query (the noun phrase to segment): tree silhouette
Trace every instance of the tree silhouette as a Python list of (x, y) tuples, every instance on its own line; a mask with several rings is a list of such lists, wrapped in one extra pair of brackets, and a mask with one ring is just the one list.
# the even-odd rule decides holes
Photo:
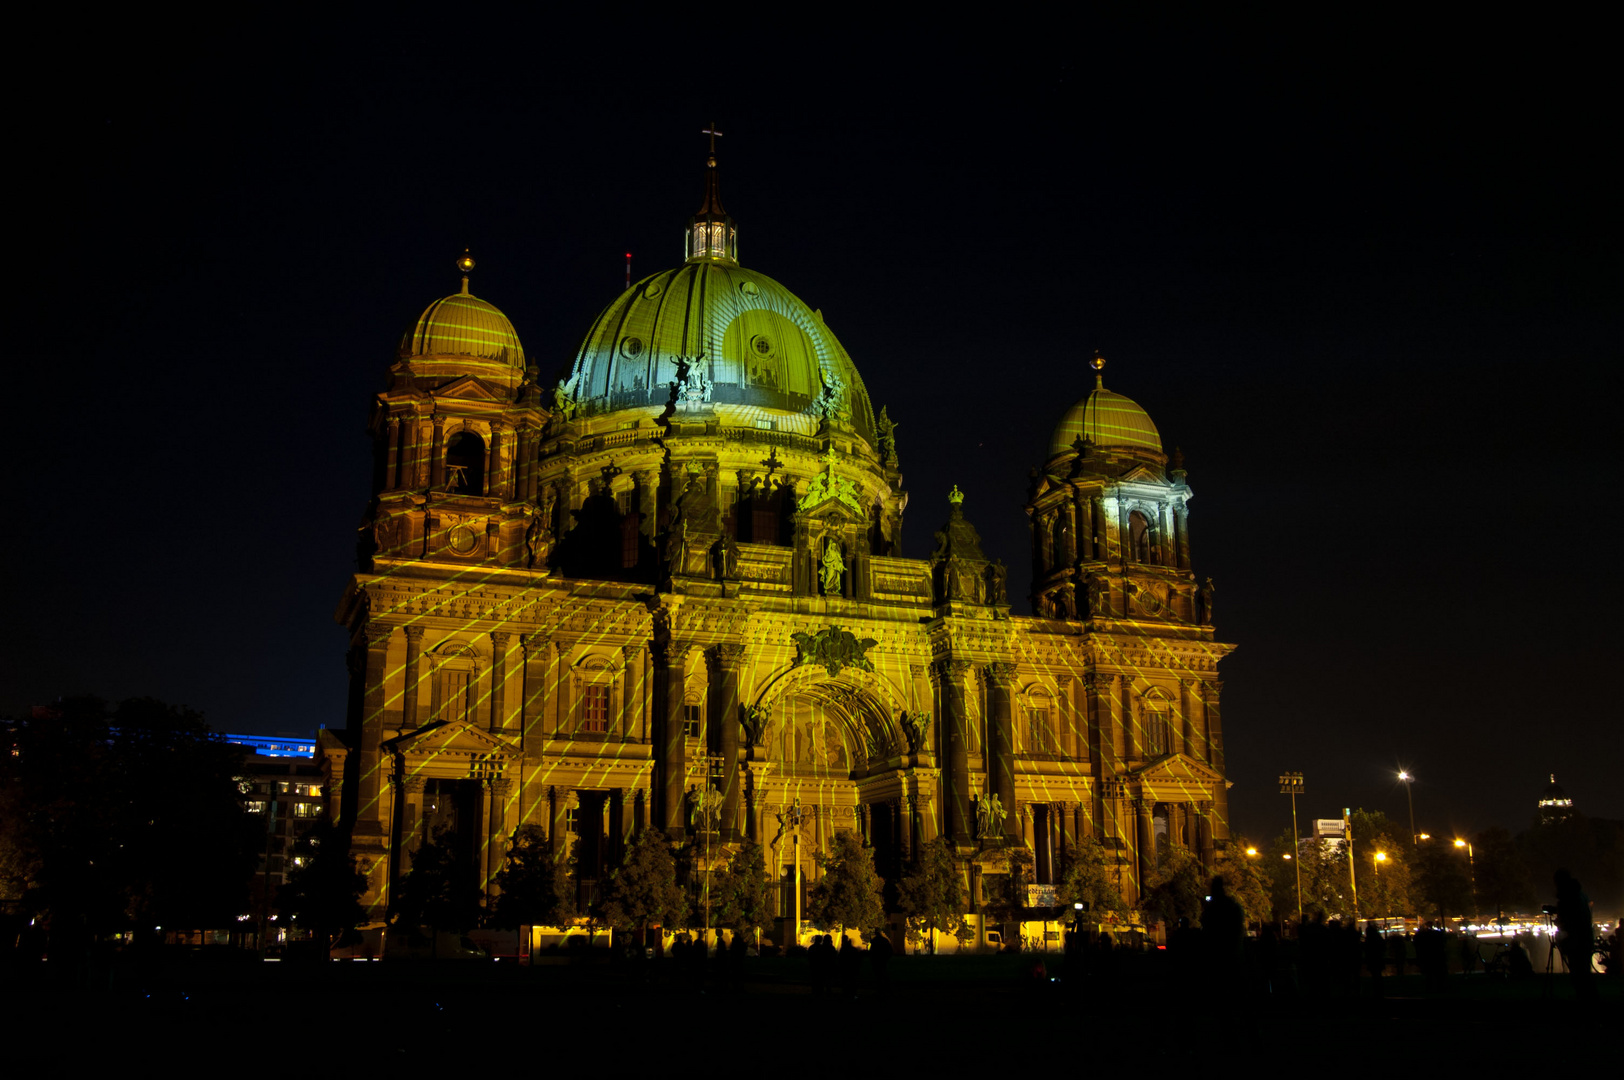
[(662, 831), (646, 829), (635, 837), (627, 847), (622, 863), (610, 876), (603, 912), (605, 920), (613, 927), (624, 930), (637, 929), (645, 935), (651, 926), (671, 927), (680, 925), (687, 913), (687, 899), (676, 878), (676, 867), (669, 840)]
[(1268, 879), (1261, 866), (1263, 856), (1249, 856), (1244, 853), (1251, 845), (1242, 837), (1236, 836), (1217, 853), (1214, 868), (1215, 876), (1222, 878), (1230, 896), (1241, 906), (1248, 924), (1268, 921), (1271, 917), (1272, 905)]
[(300, 928), (311, 931), (323, 944), (324, 953), (330, 950), (336, 937), (358, 925), (365, 917), (365, 911), (359, 901), (367, 886), (367, 877), (349, 854), (347, 838), (324, 818), (298, 839), (295, 856), (303, 862), (293, 868), (277, 894), (278, 909)]
[(745, 840), (739, 851), (734, 855), (725, 871), (712, 883), (711, 894), (716, 907), (718, 926), (745, 933), (771, 928), (775, 915), (775, 883), (768, 877), (762, 847), (754, 841)]
[(1180, 918), (1187, 918), (1193, 925), (1198, 923), (1210, 878), (1197, 857), (1186, 848), (1168, 842), (1161, 847), (1154, 866), (1146, 877), (1144, 894), (1139, 906), (1148, 919), (1172, 925)]
[(958, 930), (967, 904), (961, 877), (946, 839), (939, 836), (921, 846), (918, 860), (898, 885), (899, 904), (906, 915), (911, 933), (927, 935), (934, 953), (936, 932), (952, 933)]
[(412, 857), (411, 866), (396, 888), (394, 902), (397, 923), (413, 929), (424, 926), (463, 934), (477, 925), (482, 913), (483, 894), (474, 871), (458, 855), (455, 830), (447, 828), (423, 842)]
[(8, 896), (18, 898), (18, 912), (49, 926), (48, 950), (67, 958), (119, 930), (151, 938), (161, 926), (231, 926), (247, 906), (249, 886), (263, 838), (264, 819), (245, 813), (242, 748), (223, 742), (195, 711), (148, 698), (130, 698), (113, 707), (96, 698), (62, 699), (44, 716), (4, 722), (0, 737), (0, 868)]
[(1068, 849), (1063, 868), (1062, 879), (1056, 889), (1057, 897), (1064, 905), (1085, 904), (1085, 910), (1097, 916), (1101, 913), (1123, 913), (1127, 908), (1118, 890), (1114, 873), (1115, 861), (1096, 839), (1089, 838)]
[(872, 849), (865, 847), (857, 834), (849, 832), (836, 833), (829, 855), (819, 855), (817, 860), (823, 874), (808, 894), (808, 919), (819, 929), (852, 929), (867, 932), (884, 925), (883, 882), (875, 868)]
[(525, 825), (516, 831), (509, 846), (504, 867), (495, 880), (499, 891), (492, 915), (492, 924), (505, 929), (515, 929), (523, 925), (561, 926), (575, 915), (575, 899), (570, 858), (557, 858), (544, 830), (534, 825)]

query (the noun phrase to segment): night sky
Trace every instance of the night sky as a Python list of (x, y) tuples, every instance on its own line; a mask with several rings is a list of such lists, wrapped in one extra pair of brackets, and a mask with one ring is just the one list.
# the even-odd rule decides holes
[(700, 201), (706, 122), (720, 125), (723, 198), (739, 224), (741, 258), (822, 310), (897, 431), (910, 504), (903, 554), (925, 557), (954, 483), (1026, 612), (1026, 482), (1061, 411), (1091, 387), (1086, 357), (1102, 350), (1108, 386), (1137, 400), (1188, 460), (1196, 573), (1215, 578), (1219, 636), (1241, 646), (1222, 671), (1235, 828), (1261, 840), (1290, 824), (1277, 773), (1306, 773), (1305, 819), (1359, 806), (1405, 815), (1397, 768), (1413, 770), (1418, 827), (1434, 833), (1526, 824), (1549, 771), (1589, 815), (1624, 818), (1614, 677), (1621, 649), (1615, 420), (1620, 352), (1616, 89), (1593, 26), (1538, 24), (1103, 22), (1068, 17), (893, 29), (807, 9), (802, 30), (726, 18), (578, 23), (447, 7), (316, 19), (234, 13), (200, 28), (141, 20), (55, 27), (14, 66), (14, 295), (6, 383), (13, 435), (0, 713), (68, 694), (149, 695), (194, 706), (223, 730), (301, 733), (344, 722), (346, 632), (332, 622), (368, 493), (367, 412), (405, 325), (458, 284), (450, 262), (467, 245), (478, 260), (472, 290), (505, 310), (544, 374), (566, 367), (595, 314), (622, 291), (626, 250), (639, 277), (679, 262), (682, 227)]

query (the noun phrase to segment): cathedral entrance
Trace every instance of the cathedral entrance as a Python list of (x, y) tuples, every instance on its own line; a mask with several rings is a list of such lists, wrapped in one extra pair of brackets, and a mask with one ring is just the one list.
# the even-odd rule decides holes
[(424, 783), (422, 822), (418, 844), (431, 841), (451, 849), (457, 873), (478, 889), (480, 881), (481, 829), (481, 788), (479, 780), (463, 779), (428, 778)]

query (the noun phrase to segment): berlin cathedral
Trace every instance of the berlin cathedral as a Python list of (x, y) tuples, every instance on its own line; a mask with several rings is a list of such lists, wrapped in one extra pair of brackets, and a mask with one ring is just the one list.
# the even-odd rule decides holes
[(635, 282), (598, 315), (569, 366), (529, 358), (499, 307), (470, 293), (466, 255), (460, 291), (430, 304), (405, 334), (370, 413), (375, 467), (355, 573), (335, 616), (351, 632), (348, 728), (320, 732), (317, 751), (332, 809), (369, 881), (364, 901), (376, 925), (423, 837), (447, 829), (490, 895), (515, 830), (532, 825), (574, 853), (582, 882), (607, 876), (632, 835), (651, 827), (683, 844), (705, 829), (721, 852), (755, 839), (776, 879), (815, 881), (816, 858), (842, 830), (860, 834), (893, 885), (928, 840), (949, 839), (973, 909), (980, 879), (1024, 848), (1038, 884), (1056, 882), (1068, 847), (1093, 837), (1115, 856), (1122, 897), (1133, 903), (1160, 844), (1184, 845), (1209, 865), (1229, 833), (1217, 663), (1233, 648), (1213, 636), (1213, 589), (1192, 574), (1186, 475), (1139, 404), (1105, 388), (1099, 359), (1094, 389), (1058, 420), (1025, 502), (1033, 537), (1032, 617), (1012, 615), (1004, 564), (984, 549), (957, 488), (931, 497), (942, 518), (929, 558), (902, 558), (898, 538), (907, 500), (892, 418), (874, 410), (856, 365), (817, 312), (772, 278), (739, 264), (737, 225), (721, 205), (714, 152), (680, 265)]

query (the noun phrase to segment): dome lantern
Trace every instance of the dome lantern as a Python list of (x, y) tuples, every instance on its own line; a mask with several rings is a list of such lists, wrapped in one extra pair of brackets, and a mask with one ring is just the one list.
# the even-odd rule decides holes
[(703, 133), (710, 137), (710, 150), (707, 160), (704, 202), (691, 219), (685, 232), (684, 255), (686, 261), (705, 259), (737, 264), (737, 225), (723, 207), (720, 199), (718, 172), (715, 150), (715, 139), (723, 134), (713, 122)]

